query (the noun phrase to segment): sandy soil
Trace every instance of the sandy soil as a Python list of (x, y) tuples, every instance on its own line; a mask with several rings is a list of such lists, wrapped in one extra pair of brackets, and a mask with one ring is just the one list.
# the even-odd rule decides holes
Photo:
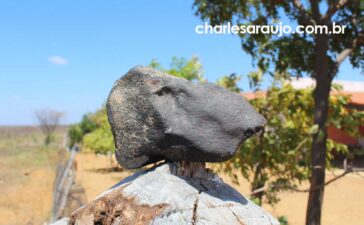
[[(322, 223), (324, 225), (342, 225), (346, 224), (355, 225), (364, 225), (364, 173), (357, 174), (349, 174), (325, 187), (325, 191), (323, 208)], [(266, 204), (263, 207), (277, 217), (280, 216), (286, 216), (290, 225), (301, 225), (305, 224), (305, 216), (307, 204), (308, 193), (286, 191), (279, 194), (280, 202), (272, 208), (272, 207)], [(241, 178), (242, 182), (238, 185), (232, 183), (230, 178), (223, 174), (219, 174), (223, 178), (225, 182), (233, 186), (243, 194), (245, 195), (249, 193), (249, 184)], [(342, 170), (337, 169), (333, 171), (328, 171), (326, 174), (326, 181), (342, 173)], [(301, 189), (305, 189), (309, 187), (309, 183), (305, 182), (297, 188)]]
[[(44, 138), (39, 129), (35, 127), (0, 127), (0, 225), (32, 225), (43, 224), (48, 218), (50, 214), (52, 198), (52, 190), (55, 173), (55, 167), (57, 160), (57, 143), (46, 149), (42, 146)], [(63, 133), (61, 129), (58, 135), (57, 139), (61, 141)]]
[[(53, 182), (55, 174), (53, 167), (45, 162), (46, 159), (38, 159), (40, 163), (33, 164), (33, 162), (32, 154), (20, 153), (15, 155), (5, 156), (3, 155), (0, 159), (0, 225), (13, 225), (20, 224), (24, 225), (42, 224), (47, 218), (50, 213), (51, 205), (51, 199)], [(34, 151), (29, 149), (23, 151)], [(32, 164), (28, 162), (32, 160)]]
[(0, 224), (5, 225), (13, 225), (22, 224), (29, 225), (42, 224), (50, 213), (51, 205), (51, 188), (53, 184), (53, 179), (54, 175), (53, 171), (43, 169), (39, 169), (31, 172), (24, 181), (14, 184), (7, 188), (1, 188), (0, 207)]
[(94, 199), (104, 191), (111, 187), (132, 173), (128, 171), (116, 172), (110, 172), (110, 164), (111, 166), (110, 158), (102, 155), (86, 154), (79, 154), (76, 156), (77, 166), (77, 178), (79, 182), (85, 189), (86, 195), (88, 200)]

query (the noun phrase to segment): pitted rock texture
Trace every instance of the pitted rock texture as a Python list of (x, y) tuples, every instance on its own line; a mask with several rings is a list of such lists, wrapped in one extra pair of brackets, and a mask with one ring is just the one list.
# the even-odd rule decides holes
[[(231, 187), (223, 183), (217, 175), (197, 164), (183, 165), (180, 163), (169, 163), (144, 171), (138, 173), (122, 181), (109, 190), (103, 193), (100, 197), (74, 212), (70, 219), (69, 225), (91, 225), (95, 224), (102, 225), (122, 225), (141, 224), (164, 225), (197, 225), (202, 224), (207, 225), (211, 224), (216, 225), (279, 225), (278, 221), (258, 206), (251, 202)], [(196, 171), (197, 166), (200, 172), (192, 174), (189, 172)], [(187, 176), (177, 175), (178, 174), (187, 174)]]
[(129, 169), (136, 168), (162, 160), (173, 161), (216, 162), (225, 161), (233, 156), (242, 142), (261, 129), (265, 123), (265, 119), (242, 97), (214, 84), (203, 84), (195, 83), (160, 72), (148, 67), (135, 67), (116, 82), (112, 89), (107, 102), (108, 117), (111, 125), (116, 147), (116, 158), (121, 165)]

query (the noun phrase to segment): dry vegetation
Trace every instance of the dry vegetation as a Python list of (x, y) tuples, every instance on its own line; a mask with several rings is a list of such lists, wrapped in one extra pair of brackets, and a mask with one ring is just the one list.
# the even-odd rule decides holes
[(34, 224), (42, 224), (48, 216), (51, 208), (51, 194), (58, 151), (60, 149), (59, 144), (63, 138), (65, 128), (59, 129), (56, 136), (57, 143), (47, 148), (42, 147), (44, 138), (39, 129), (35, 127), (1, 127), (0, 131), (0, 222), (1, 225), (5, 225), (25, 224), (29, 225)]
[[(43, 148), (43, 136), (37, 128), (31, 127), (1, 127), (0, 133), (0, 225), (21, 225), (42, 224), (49, 218), (52, 198), (52, 189), (56, 165), (58, 161), (65, 128), (58, 130), (57, 135), (57, 142), (48, 148)], [(364, 208), (364, 178), (354, 174), (350, 174), (328, 186), (325, 192), (323, 219), (323, 225), (348, 224), (355, 225), (363, 224), (364, 216), (362, 212)], [(78, 167), (77, 172), (78, 183), (85, 188), (87, 199), (92, 200), (102, 192), (130, 174), (132, 172), (110, 172), (110, 159), (106, 156), (87, 154), (79, 154), (76, 158)], [(289, 223), (295, 225), (304, 224), (306, 205), (308, 193), (299, 193), (285, 192), (280, 194), (281, 202), (273, 209), (266, 205), (263, 206), (276, 216), (285, 215), (288, 219)], [(242, 179), (239, 185), (232, 184), (231, 179), (222, 174), (223, 179), (245, 194), (249, 193), (249, 183)], [(336, 175), (328, 171), (327, 175), (328, 179)], [(309, 185), (305, 183), (299, 187), (303, 188)], [(335, 173), (341, 173), (338, 169)]]

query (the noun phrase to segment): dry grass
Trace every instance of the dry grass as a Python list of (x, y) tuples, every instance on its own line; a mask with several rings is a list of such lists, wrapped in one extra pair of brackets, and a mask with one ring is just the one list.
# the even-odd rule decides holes
[[(356, 225), (363, 225), (364, 217), (363, 211), (364, 207), (364, 174), (363, 172), (358, 175), (356, 174), (349, 174), (342, 178), (327, 186), (326, 185), (325, 191), (323, 208), (322, 223), (324, 225), (341, 225), (345, 224)], [(289, 191), (279, 193), (279, 198), (282, 200), (273, 208), (266, 204), (262, 206), (277, 217), (283, 215), (287, 217), (290, 225), (301, 225), (305, 224), (305, 216), (308, 197), (308, 193), (301, 193)], [(248, 182), (243, 180), (240, 185), (233, 184), (230, 178), (223, 175), (225, 181), (233, 186), (242, 193), (244, 194), (250, 193)], [(330, 179), (342, 173), (342, 169), (337, 169), (333, 171), (327, 171), (326, 175), (326, 179)], [(304, 182), (297, 188), (301, 189), (305, 189), (309, 187), (309, 182)]]
[(65, 129), (59, 129), (56, 135), (56, 143), (46, 148), (42, 146), (43, 136), (37, 127), (0, 127), (0, 221), (0, 225), (33, 224), (42, 224), (48, 218), (51, 207), (51, 197), (53, 182), (55, 174), (55, 167), (58, 157), (58, 153)]

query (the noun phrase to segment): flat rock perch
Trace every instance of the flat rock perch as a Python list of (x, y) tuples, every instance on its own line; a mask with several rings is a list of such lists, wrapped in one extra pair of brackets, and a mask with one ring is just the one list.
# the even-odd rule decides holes
[(69, 222), (70, 225), (91, 225), (96, 224), (109, 225), (142, 224), (164, 225), (169, 224), (190, 224), (242, 225), (263, 225), (280, 224), (261, 208), (257, 206), (228, 185), (222, 182), (220, 178), (209, 170), (204, 168), (204, 164), (200, 163), (191, 163), (175, 162), (173, 163), (163, 164), (154, 168), (137, 173), (125, 179), (85, 206), (75, 211), (72, 215)]

